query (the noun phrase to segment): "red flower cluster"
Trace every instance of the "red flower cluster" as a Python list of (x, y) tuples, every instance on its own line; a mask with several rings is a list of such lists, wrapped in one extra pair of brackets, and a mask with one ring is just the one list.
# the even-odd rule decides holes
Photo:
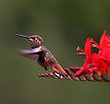
[[(95, 73), (96, 74), (98, 74), (98, 78), (97, 80), (105, 80), (104, 77), (104, 76), (108, 70), (108, 81), (110, 81), (110, 36), (107, 35), (106, 31), (105, 29), (104, 33), (103, 33), (101, 38), (99, 44), (96, 42), (91, 38), (87, 38), (85, 45), (84, 50), (79, 47), (77, 47), (77, 51), (81, 51), (77, 54), (82, 54), (86, 55), (86, 57), (84, 61), (84, 65), (80, 68), (79, 69), (78, 71), (77, 69), (79, 68), (70, 68), (70, 69), (75, 71), (76, 69), (77, 71), (75, 73), (75, 75), (77, 79), (82, 75), (86, 76), (84, 75), (89, 74), (91, 79), (92, 80), (96, 80)], [(94, 48), (94, 47), (98, 49), (98, 53), (92, 53), (92, 48)]]

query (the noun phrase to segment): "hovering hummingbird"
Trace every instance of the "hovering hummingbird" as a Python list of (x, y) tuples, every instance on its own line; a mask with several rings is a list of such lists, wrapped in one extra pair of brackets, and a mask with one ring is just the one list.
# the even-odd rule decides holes
[(51, 68), (56, 76), (62, 78), (72, 79), (70, 77), (57, 61), (53, 54), (45, 47), (43, 40), (39, 35), (26, 36), (21, 34), (14, 34), (17, 36), (22, 37), (28, 40), (30, 44), (31, 48), (32, 49), (24, 49), (20, 50), (20, 53), (25, 57), (35, 60), (39, 64), (46, 70), (49, 68)]

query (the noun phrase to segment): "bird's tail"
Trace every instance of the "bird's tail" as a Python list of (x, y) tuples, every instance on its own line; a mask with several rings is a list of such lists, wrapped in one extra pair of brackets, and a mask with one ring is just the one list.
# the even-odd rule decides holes
[(52, 69), (57, 77), (64, 78), (66, 78), (71, 79), (71, 78), (67, 72), (66, 74), (66, 71), (62, 68), (60, 64), (56, 63), (58, 64), (52, 65)]

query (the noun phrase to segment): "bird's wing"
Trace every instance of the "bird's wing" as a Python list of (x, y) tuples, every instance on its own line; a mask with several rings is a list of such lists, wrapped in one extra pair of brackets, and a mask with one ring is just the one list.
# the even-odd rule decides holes
[(40, 55), (36, 54), (38, 53), (32, 50), (26, 49), (22, 49), (18, 51), (21, 52), (19, 53), (25, 57), (35, 60), (37, 60), (39, 56)]
[(22, 49), (18, 51), (22, 54), (20, 55), (23, 55), (25, 57), (35, 60), (37, 60), (39, 57), (39, 52), (43, 51), (41, 46), (33, 49)]

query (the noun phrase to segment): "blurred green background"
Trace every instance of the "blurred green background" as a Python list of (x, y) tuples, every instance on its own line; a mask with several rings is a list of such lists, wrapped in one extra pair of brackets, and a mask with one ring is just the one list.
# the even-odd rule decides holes
[(60, 64), (64, 67), (75, 66), (79, 66), (83, 65), (83, 57), (77, 56), (75, 50), (78, 45), (83, 47), (87, 37), (93, 37), (97, 42), (105, 28), (110, 35), (110, 1), (108, 0), (49, 0), (0, 0), (0, 104), (110, 104), (110, 83), (90, 82), (82, 82), (63, 80), (56, 80), (52, 79), (38, 78), (35, 74), (44, 72), (44, 69), (37, 64), (33, 60), (26, 59), (20, 56), (17, 50), (20, 48), (27, 48), (30, 46), (26, 40), (14, 36), (15, 33), (19, 33), (29, 35), (36, 34), (40, 34), (43, 38), (47, 47), (52, 51), (58, 60)]

